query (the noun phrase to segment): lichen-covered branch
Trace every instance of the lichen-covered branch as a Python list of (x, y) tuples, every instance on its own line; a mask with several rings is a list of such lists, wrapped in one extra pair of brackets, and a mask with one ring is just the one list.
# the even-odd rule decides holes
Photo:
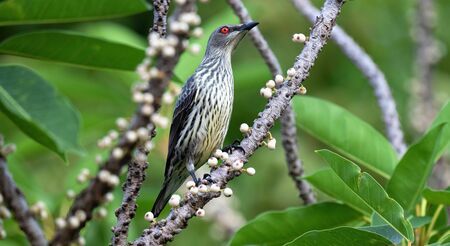
[(152, 30), (157, 33), (163, 37), (167, 36), (166, 35), (167, 29), (167, 16), (169, 8), (170, 0), (154, 0), (153, 3), (154, 12), (153, 25)]
[[(295, 114), (290, 103), (281, 117), (281, 125), (282, 143), (289, 172), (289, 174), (295, 183), (300, 194), (300, 198), (303, 200), (304, 204), (310, 204), (316, 201), (315, 196), (310, 186), (302, 177), (304, 170), (302, 162), (299, 157), (298, 150), (297, 131), (295, 121)], [(257, 26), (249, 33), (252, 41), (257, 48), (264, 59), (274, 77), (279, 74), (283, 74), (278, 60)], [(248, 22), (252, 20), (247, 10), (241, 0), (228, 0), (229, 5), (232, 7), (235, 13), (240, 19), (242, 23)]]
[[(171, 79), (175, 65), (177, 64), (181, 55), (186, 50), (186, 41), (188, 38), (188, 30), (177, 30), (170, 33), (177, 40), (176, 44), (173, 48), (173, 52), (168, 53), (158, 52), (152, 54), (156, 63), (149, 73), (148, 80), (148, 86), (143, 90), (152, 95), (151, 108), (148, 104), (140, 103), (135, 113), (127, 130), (119, 138), (119, 142), (112, 150), (108, 158), (101, 166), (99, 172), (105, 171), (112, 175), (118, 176), (123, 166), (130, 162), (132, 152), (137, 145), (137, 141), (130, 141), (127, 137), (127, 132), (138, 130), (140, 128), (147, 128), (150, 133), (149, 142), (155, 135), (155, 126), (154, 117), (161, 105), (162, 96)], [(66, 217), (68, 219), (73, 216), (79, 211), (83, 211), (86, 215), (86, 220), (82, 221), (77, 227), (66, 227), (58, 229), (50, 245), (65, 245), (71, 242), (77, 238), (80, 231), (92, 217), (94, 209), (100, 205), (104, 200), (106, 194), (111, 191), (114, 187), (107, 183), (102, 181), (97, 173), (96, 176), (85, 189), (78, 194)], [(190, 13), (196, 10), (194, 0), (188, 0), (183, 4), (179, 5), (174, 12), (172, 18), (174, 22), (178, 21), (180, 17), (183, 13)], [(114, 155), (114, 149), (121, 149), (121, 155)], [(149, 39), (152, 37), (150, 33)]]
[(146, 175), (145, 171), (148, 167), (147, 158), (148, 153), (144, 150), (140, 148), (135, 155), (134, 159), (129, 163), (128, 168), (127, 179), (122, 189), (124, 193), (121, 205), (116, 211), (115, 214), (117, 218), (117, 222), (115, 227), (113, 229), (113, 236), (111, 241), (112, 245), (127, 245), (127, 241), (128, 233), (129, 226), (136, 213), (137, 206), (136, 201), (141, 187)]
[(415, 78), (411, 81), (412, 85), (411, 95), (411, 104), (412, 108), (410, 117), (412, 125), (418, 133), (422, 133), (427, 129), (436, 113), (432, 89), (433, 69), (439, 58), (436, 43), (433, 33), (434, 29), (435, 15), (433, 3), (433, 0), (417, 0), (416, 6), (416, 14), (413, 39), (414, 39), (416, 47), (415, 62)]
[[(330, 35), (338, 15), (344, 2), (343, 0), (326, 0), (321, 12), (311, 30), (309, 41), (305, 44), (304, 48), (296, 60), (294, 67), (296, 71), (292, 79), (285, 81), (268, 103), (263, 111), (259, 113), (258, 117), (254, 122), (251, 133), (246, 136), (240, 143), (240, 147), (233, 150), (226, 162), (222, 165), (212, 169), (210, 175), (213, 182), (224, 188), (228, 182), (240, 174), (240, 171), (234, 171), (230, 166), (235, 162), (247, 162), (248, 158), (258, 149), (277, 119), (279, 119), (304, 80), (308, 77), (311, 69), (321, 50), (326, 43)], [(188, 220), (194, 216), (196, 211), (201, 208), (213, 198), (220, 196), (220, 192), (188, 193), (178, 208), (173, 208), (167, 218), (151, 225), (149, 229), (146, 229), (138, 239), (133, 242), (133, 245), (161, 245), (173, 240), (174, 236), (187, 226)], [(206, 179), (201, 182), (208, 182)]]
[[(25, 234), (27, 238), (29, 243), (34, 246), (39, 246), (48, 245), (47, 241), (42, 230), (40, 226), (34, 217), (29, 208), (26, 200), (21, 190), (17, 186), (7, 167), (6, 155), (0, 151), (0, 192), (3, 197), (4, 202), (7, 207), (12, 213), (20, 228)], [(2, 138), (0, 135), (0, 150), (4, 149), (3, 148), (2, 144)]]
[[(348, 57), (360, 70), (367, 78), (374, 91), (376, 97), (380, 108), (388, 137), (392, 145), (400, 156), (406, 151), (406, 145), (404, 141), (404, 135), (401, 126), (398, 113), (396, 109), (396, 105), (391, 93), (390, 88), (383, 73), (364, 50), (340, 27), (336, 26), (333, 31), (331, 37)], [(312, 22), (313, 22), (319, 11), (311, 4), (309, 0), (293, 0), (294, 6)]]
[[(436, 17), (436, 13), (433, 0), (417, 0), (416, 7), (414, 34), (414, 39), (416, 48), (415, 61), (415, 78), (411, 81), (412, 85), (411, 96), (411, 109), (410, 120), (415, 130), (419, 133), (423, 133), (429, 127), (437, 112), (436, 101), (433, 94), (433, 71), (440, 58), (440, 55), (434, 33)], [(433, 187), (442, 188), (446, 188), (450, 183), (450, 169), (447, 158), (443, 155), (437, 162), (434, 168), (430, 183)]]
[[(121, 206), (116, 210), (115, 214), (117, 218), (116, 226), (113, 229), (113, 236), (111, 240), (111, 245), (125, 245), (129, 242), (127, 242), (129, 226), (136, 213), (137, 206), (136, 202), (141, 186), (145, 179), (146, 175), (145, 171), (148, 167), (147, 158), (149, 151), (141, 147), (136, 151), (134, 160), (128, 164), (128, 168), (127, 179), (122, 188), (124, 194), (122, 200)], [(156, 33), (161, 37), (166, 37), (167, 29), (167, 16), (170, 0), (153, 0), (154, 12), (154, 17), (152, 31)], [(150, 36), (149, 38), (149, 45), (150, 43)]]

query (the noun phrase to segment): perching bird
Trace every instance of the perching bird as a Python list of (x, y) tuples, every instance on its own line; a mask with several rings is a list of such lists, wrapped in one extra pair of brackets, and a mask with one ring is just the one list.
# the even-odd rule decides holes
[(181, 185), (190, 174), (197, 185), (199, 181), (194, 172), (208, 160), (216, 149), (221, 148), (227, 131), (232, 111), (234, 84), (231, 63), (231, 54), (246, 33), (258, 24), (257, 22), (250, 22), (245, 24), (223, 26), (216, 29), (210, 36), (204, 57), (201, 63), (185, 84), (175, 106), (169, 140), (169, 148), (166, 163), (164, 184), (152, 208), (153, 216), (158, 216), (172, 195)]

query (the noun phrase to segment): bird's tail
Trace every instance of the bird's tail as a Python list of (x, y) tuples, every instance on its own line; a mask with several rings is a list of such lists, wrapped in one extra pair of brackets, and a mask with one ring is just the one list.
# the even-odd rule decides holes
[(152, 212), (156, 218), (161, 212), (164, 208), (169, 200), (172, 194), (180, 187), (184, 180), (180, 178), (174, 178), (176, 179), (169, 178), (169, 179), (164, 181), (163, 186), (153, 206), (152, 211)]

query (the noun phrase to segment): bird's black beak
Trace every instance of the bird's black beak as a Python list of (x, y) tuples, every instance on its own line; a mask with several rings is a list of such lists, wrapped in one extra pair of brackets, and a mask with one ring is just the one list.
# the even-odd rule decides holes
[(239, 31), (248, 31), (250, 30), (259, 24), (258, 22), (250, 22), (243, 24), (239, 27)]

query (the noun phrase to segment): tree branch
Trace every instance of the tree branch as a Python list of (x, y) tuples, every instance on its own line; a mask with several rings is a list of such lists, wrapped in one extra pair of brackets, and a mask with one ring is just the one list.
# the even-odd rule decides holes
[[(412, 81), (411, 112), (410, 118), (413, 126), (418, 133), (423, 133), (429, 127), (437, 112), (436, 101), (433, 95), (433, 71), (440, 58), (439, 52), (434, 35), (436, 14), (433, 0), (417, 0), (416, 7), (416, 12), (414, 38), (416, 47), (415, 68), (415, 77)], [(449, 184), (450, 170), (447, 159), (444, 155), (437, 162), (434, 168), (432, 176), (429, 183), (433, 186), (439, 188), (446, 188)]]
[[(390, 88), (382, 71), (377, 66), (370, 57), (343, 29), (338, 26), (336, 26), (332, 32), (331, 37), (338, 45), (347, 56), (360, 70), (366, 77), (374, 90), (375, 95), (382, 114), (388, 138), (397, 153), (401, 156), (406, 150), (406, 145), (404, 141), (404, 135), (401, 126), (398, 113), (396, 109), (396, 104), (391, 93)], [(310, 2), (309, 0), (292, 0), (296, 8), (312, 22), (314, 21), (319, 12)]]
[[(299, 158), (298, 150), (297, 131), (295, 121), (295, 114), (290, 103), (281, 117), (281, 125), (282, 143), (289, 172), (289, 174), (295, 183), (300, 193), (300, 198), (303, 200), (304, 204), (310, 204), (316, 202), (315, 196), (309, 184), (304, 180), (302, 178), (304, 171), (302, 162)], [(258, 27), (254, 27), (249, 34), (253, 43), (259, 51), (274, 77), (279, 74), (283, 74), (278, 60), (260, 31)], [(247, 10), (241, 0), (228, 0), (229, 5), (233, 8), (234, 12), (238, 16), (242, 23), (248, 22), (252, 20)]]
[[(92, 217), (94, 209), (100, 205), (104, 200), (105, 195), (114, 189), (111, 185), (101, 181), (98, 174), (97, 174), (88, 187), (83, 190), (77, 196), (66, 217), (68, 219), (73, 216), (78, 211), (83, 211), (86, 215), (86, 220), (82, 221), (78, 227), (65, 227), (58, 230), (50, 245), (62, 245), (67, 244), (77, 238), (80, 231)], [(170, 81), (175, 66), (178, 62), (181, 55), (185, 50), (186, 41), (189, 35), (186, 31), (179, 31), (172, 33), (178, 40), (174, 48), (175, 51), (173, 55), (169, 56), (158, 53), (154, 57), (157, 62), (154, 67), (156, 74), (149, 75), (148, 86), (145, 91), (153, 95), (153, 99), (152, 108), (154, 112), (157, 112), (161, 105), (161, 101), (162, 95)], [(119, 176), (121, 168), (131, 160), (131, 154), (138, 142), (128, 141), (126, 134), (122, 134), (119, 139), (118, 143), (114, 149), (119, 148), (123, 151), (123, 155), (118, 158), (113, 155), (112, 150), (109, 157), (100, 168), (99, 173), (103, 170), (113, 175)], [(141, 103), (133, 117), (127, 131), (135, 131), (142, 127), (148, 128), (150, 133), (149, 142), (155, 135), (155, 123), (151, 120), (154, 113), (149, 115), (144, 113), (143, 110), (146, 105)], [(189, 0), (177, 8), (172, 17), (174, 20), (178, 20), (183, 13), (191, 12), (195, 11), (195, 0)]]
[(153, 10), (154, 15), (153, 24), (152, 30), (157, 33), (161, 36), (164, 37), (166, 36), (167, 28), (167, 15), (169, 8), (170, 0), (154, 0), (153, 2), (154, 12)]
[[(290, 101), (298, 90), (302, 82), (309, 76), (309, 72), (313, 65), (320, 51), (326, 43), (331, 33), (337, 17), (344, 2), (343, 0), (326, 0), (320, 15), (312, 28), (309, 40), (300, 54), (296, 59), (294, 66), (296, 72), (292, 79), (284, 82), (284, 83), (270, 100), (263, 111), (259, 113), (259, 117), (254, 122), (251, 133), (242, 140), (240, 144), (241, 148), (234, 149), (225, 163), (219, 167), (213, 168), (210, 174), (213, 182), (224, 188), (228, 182), (240, 174), (240, 171), (233, 171), (231, 164), (237, 161), (246, 162), (249, 157), (260, 147), (262, 142), (266, 137), (270, 129), (288, 106)], [(207, 192), (194, 194), (188, 192), (179, 207), (173, 209), (167, 218), (151, 225), (149, 229), (144, 230), (143, 234), (139, 238), (133, 242), (133, 245), (160, 245), (172, 240), (175, 235), (181, 232), (187, 225), (188, 220), (194, 216), (197, 209), (201, 208), (213, 198), (220, 196), (220, 192)], [(202, 180), (204, 183), (208, 180)]]
[[(7, 166), (6, 156), (0, 151), (0, 191), (4, 199), (4, 202), (8, 208), (13, 213), (15, 219), (18, 223), (20, 228), (25, 234), (28, 239), (29, 243), (34, 246), (40, 246), (48, 244), (43, 232), (40, 226), (33, 216), (29, 208), (25, 198), (22, 192), (15, 183), (13, 178), (10, 173)], [(2, 139), (0, 139), (0, 150), (3, 148), (2, 143), (1, 144)]]
[[(123, 185), (122, 189), (124, 193), (121, 205), (115, 212), (117, 219), (116, 225), (113, 229), (113, 236), (111, 240), (112, 245), (126, 245), (127, 242), (129, 226), (136, 213), (137, 206), (136, 201), (143, 182), (144, 182), (146, 175), (145, 171), (148, 167), (147, 161), (149, 150), (145, 150), (144, 148), (139, 148), (133, 161), (128, 164), (128, 170), (126, 183)], [(167, 15), (169, 8), (169, 0), (153, 0), (154, 12), (154, 17), (152, 30), (151, 32), (157, 33), (161, 37), (166, 37), (167, 31)], [(149, 44), (151, 45), (150, 36), (149, 37)]]
[(149, 153), (144, 150), (138, 150), (133, 161), (129, 163), (128, 168), (127, 179), (122, 189), (124, 193), (121, 205), (116, 211), (115, 214), (117, 218), (117, 223), (113, 230), (113, 236), (111, 241), (112, 245), (126, 245), (127, 243), (128, 232), (129, 226), (136, 213), (137, 206), (136, 204), (136, 200), (139, 194), (140, 189), (145, 179), (146, 174), (145, 171), (148, 167), (147, 158), (147, 154)]
[(418, 0), (417, 2), (415, 23), (413, 35), (416, 47), (415, 68), (415, 78), (412, 82), (412, 107), (411, 114), (412, 124), (416, 131), (420, 133), (424, 132), (430, 124), (436, 113), (436, 109), (434, 106), (433, 93), (432, 91), (433, 69), (439, 58), (437, 52), (436, 41), (433, 36), (435, 17), (433, 2), (432, 0)]

